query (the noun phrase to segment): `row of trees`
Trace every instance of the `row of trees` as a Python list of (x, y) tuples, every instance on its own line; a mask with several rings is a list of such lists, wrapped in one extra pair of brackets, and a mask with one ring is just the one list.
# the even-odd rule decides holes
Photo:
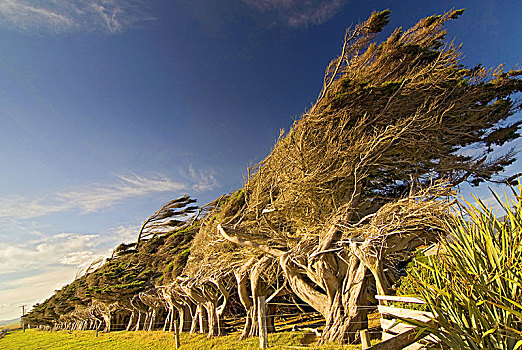
[(434, 241), (446, 232), (444, 224), (457, 186), (465, 181), (475, 185), (492, 179), (514, 161), (514, 152), (508, 151), (498, 155), (497, 149), (517, 138), (520, 121), (510, 119), (522, 106), (511, 97), (522, 89), (521, 71), (462, 66), (460, 48), (445, 41), (444, 24), (462, 14), (460, 10), (424, 18), (408, 30), (396, 29), (384, 42), (376, 43), (377, 36), (389, 21), (389, 11), (374, 13), (365, 21), (347, 30), (341, 54), (327, 67), (323, 86), (317, 102), (278, 141), (269, 155), (249, 172), (248, 180), (241, 190), (219, 198), (202, 209), (194, 219), (180, 220), (172, 216), (190, 214), (196, 208), (181, 209), (190, 205), (190, 199), (168, 204), (145, 222), (136, 245), (123, 246), (101, 267), (86, 274), (58, 293), (45, 303), (36, 307), (27, 317), (28, 322), (66, 325), (92, 323), (102, 319), (109, 330), (112, 314), (120, 314), (128, 323), (127, 328), (139, 328), (144, 314), (148, 322), (164, 310), (166, 321), (179, 320), (180, 329), (201, 329), (211, 336), (221, 334), (226, 313), (245, 315), (242, 338), (259, 332), (256, 315), (259, 297), (304, 303), (321, 314), (325, 320), (321, 342), (352, 342), (358, 330), (367, 326), (367, 313), (375, 303), (374, 294), (392, 294), (402, 268), (412, 257), (416, 248)]
[[(196, 226), (188, 225), (181, 225), (176, 229), (169, 227), (168, 231), (157, 232), (146, 240), (141, 240), (140, 243), (122, 244), (115, 249), (111, 257), (103, 261), (96, 261), (70, 284), (57, 291), (54, 295), (43, 303), (35, 305), (31, 311), (24, 319), (24, 323), (61, 328), (98, 329), (110, 330), (126, 328), (136, 330), (149, 328), (163, 318), (164, 304), (157, 304), (160, 300), (159, 292), (154, 285), (168, 285), (179, 276), (187, 260)], [(188, 197), (183, 197), (166, 205), (170, 205), (174, 202), (190, 211), (194, 210), (189, 205), (194, 201)], [(180, 213), (171, 209), (171, 217), (180, 218)], [(186, 216), (184, 211), (181, 216)]]

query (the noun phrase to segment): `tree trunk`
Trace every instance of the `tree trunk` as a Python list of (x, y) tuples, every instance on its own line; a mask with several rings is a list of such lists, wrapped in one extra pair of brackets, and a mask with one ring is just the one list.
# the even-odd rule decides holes
[(210, 338), (214, 336), (219, 336), (220, 332), (219, 317), (218, 318), (216, 303), (213, 301), (209, 301), (204, 304), (204, 308), (206, 309), (208, 317), (208, 338)]
[(135, 328), (134, 327), (134, 331), (138, 331), (140, 330), (140, 326), (142, 317), (142, 313), (139, 309), (138, 312), (138, 316)]
[(269, 333), (275, 333), (275, 307), (272, 305), (267, 304), (267, 313), (266, 317), (267, 331)]
[[(265, 256), (254, 264), (255, 260), (251, 259), (241, 270), (235, 273), (239, 298), (246, 311), (246, 317), (245, 324), (240, 339), (258, 336), (259, 326), (257, 314), (259, 305), (257, 300), (259, 296), (266, 296), (266, 287), (261, 284), (261, 274), (271, 262), (271, 258)], [(248, 292), (247, 285), (248, 270), (250, 269), (250, 281), (251, 297)]]
[(155, 319), (156, 321), (156, 315), (157, 311), (156, 308), (152, 308), (152, 311), (150, 313), (149, 324), (147, 330), (148, 331), (149, 331), (153, 330)]
[[(165, 320), (163, 328), (163, 332), (166, 332), (168, 328), (169, 332), (171, 331), (171, 330), (173, 314), (173, 307), (169, 306), (168, 308), (168, 312)], [(167, 326), (170, 324), (170, 327)]]
[[(352, 342), (357, 338), (359, 329), (364, 329), (367, 325), (367, 308), (368, 302), (367, 297), (368, 279), (366, 275), (367, 269), (366, 265), (355, 255), (346, 256), (342, 259), (338, 259), (330, 253), (326, 253), (317, 258), (310, 256), (307, 270), (299, 269), (289, 258), (289, 254), (284, 255), (279, 259), (285, 276), (295, 294), (323, 315), (327, 321), (319, 343), (335, 342), (340, 343)], [(308, 281), (312, 280), (314, 284), (323, 288), (324, 293), (319, 291)], [(306, 275), (302, 276), (304, 271)]]
[(132, 311), (131, 315), (129, 319), (129, 321), (126, 328), (126, 331), (130, 331), (133, 323), (136, 317), (135, 311)]
[(103, 315), (102, 315), (105, 322), (105, 327), (103, 331), (104, 332), (110, 332), (111, 330), (111, 317), (110, 313), (103, 313)]
[(341, 289), (338, 290), (330, 306), (329, 313), (326, 318), (326, 324), (319, 343), (335, 342), (340, 343), (352, 342), (357, 338), (359, 329), (367, 329), (367, 312), (368, 300), (366, 292), (367, 284), (366, 272), (367, 270), (366, 266), (355, 257), (352, 256), (350, 260), (350, 267)]
[(252, 264), (253, 260), (253, 259), (247, 264), (247, 268), (244, 268), (239, 271), (235, 272), (234, 277), (235, 275), (237, 285), (238, 295), (241, 303), (246, 310), (245, 323), (242, 333), (240, 337), (240, 340), (244, 339), (250, 335), (252, 326), (252, 321), (254, 317), (253, 312), (253, 304), (251, 299), (249, 296), (247, 288), (247, 273), (248, 267)]
[[(319, 343), (335, 342), (340, 343), (353, 342), (359, 335), (359, 330), (367, 328), (367, 316), (369, 304), (369, 292), (387, 294), (393, 281), (393, 276), (383, 270), (388, 257), (396, 253), (409, 252), (434, 238), (432, 232), (421, 227), (405, 232), (399, 230), (392, 234), (380, 231), (374, 236), (370, 236), (363, 239), (350, 239), (344, 242), (340, 241), (341, 233), (337, 227), (337, 223), (349, 222), (359, 202), (360, 190), (356, 187), (349, 203), (341, 208), (327, 231), (318, 240), (306, 241), (291, 250), (285, 252), (245, 239), (245, 235), (239, 238), (231, 236), (218, 224), (218, 232), (226, 239), (234, 243), (253, 248), (278, 259), (287, 283), (297, 296), (320, 313), (327, 321)], [(239, 297), (247, 312), (247, 320), (241, 337), (257, 334), (258, 325), (255, 319), (258, 305), (250, 299), (246, 290), (246, 271), (241, 271), (235, 274)], [(250, 274), (252, 296), (256, 297), (262, 294), (260, 286), (259, 275), (264, 267), (265, 260), (271, 259), (264, 257), (256, 263)], [(311, 252), (306, 246), (316, 246)]]
[(199, 333), (203, 334), (208, 332), (208, 321), (206, 313), (206, 310), (202, 305), (198, 304), (197, 309), (198, 317), (199, 329)]
[(190, 306), (185, 304), (182, 307), (178, 312), (179, 313), (180, 323), (179, 331), (180, 333), (190, 331), (192, 319), (192, 315), (191, 308)]
[(199, 316), (197, 307), (196, 306), (196, 310), (194, 314), (193, 315), (190, 330), (190, 334), (191, 334), (195, 333), (197, 328), (198, 328), (199, 324)]

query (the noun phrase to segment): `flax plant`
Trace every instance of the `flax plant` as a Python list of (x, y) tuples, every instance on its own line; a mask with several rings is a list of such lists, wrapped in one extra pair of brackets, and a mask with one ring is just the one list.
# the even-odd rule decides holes
[(428, 328), (440, 339), (443, 348), (462, 349), (522, 349), (522, 196), (522, 186), (520, 182), (517, 188), (511, 188), (515, 199), (510, 201), (507, 196), (503, 201), (494, 193), (495, 198), (507, 216), (499, 216), (483, 202), (477, 199), (476, 206), (466, 202), (461, 213), (448, 222), (448, 237), (442, 244), (441, 254), (417, 263), (417, 268), (412, 270), (412, 280), (416, 281), (417, 292), (427, 303), (428, 309), (436, 316), (434, 320), (435, 326)]

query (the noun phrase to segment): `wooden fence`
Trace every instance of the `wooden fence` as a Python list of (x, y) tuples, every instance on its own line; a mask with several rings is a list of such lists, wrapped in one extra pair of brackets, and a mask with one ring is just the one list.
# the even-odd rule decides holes
[(387, 296), (375, 295), (379, 302), (378, 310), (381, 315), (380, 321), (382, 330), (382, 342), (368, 348), (372, 350), (395, 350), (399, 349), (414, 350), (422, 348), (428, 342), (438, 342), (437, 338), (426, 331), (424, 333), (418, 334), (422, 330), (415, 326), (401, 322), (401, 319), (413, 319), (428, 324), (433, 322), (434, 315), (429, 312), (396, 307), (387, 305), (391, 302), (400, 302), (410, 304), (424, 304), (424, 301), (416, 298), (407, 297)]

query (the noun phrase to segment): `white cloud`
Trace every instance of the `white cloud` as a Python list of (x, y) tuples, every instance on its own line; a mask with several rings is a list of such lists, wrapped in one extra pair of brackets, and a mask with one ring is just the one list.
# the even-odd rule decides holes
[(212, 170), (203, 171), (199, 171), (194, 170), (192, 166), (189, 167), (189, 172), (191, 179), (195, 183), (192, 185), (192, 189), (198, 192), (209, 191), (216, 189), (219, 185), (214, 173)]
[(39, 238), (23, 243), (16, 243), (0, 242), (0, 276), (13, 273), (19, 273), (31, 270), (37, 270), (62, 266), (74, 266), (77, 271), (85, 268), (93, 262), (101, 258), (109, 257), (116, 246), (122, 242), (131, 242), (136, 240), (139, 226), (135, 225), (121, 225), (117, 227), (108, 229), (106, 234), (92, 234), (60, 233), (50, 236), (36, 234)]
[(3, 303), (0, 307), (0, 319), (10, 319), (19, 316), (20, 311), (18, 306), (22, 304), (32, 305), (36, 302), (40, 302), (66, 283), (70, 283), (76, 275), (82, 272), (92, 263), (102, 258), (110, 256), (112, 249), (123, 240), (127, 239), (132, 240), (136, 239), (137, 226), (127, 225), (123, 225), (110, 229), (106, 235), (91, 234), (85, 235), (70, 233), (61, 233), (50, 236), (37, 235), (38, 239), (22, 244), (0, 242), (0, 299)]
[(188, 188), (188, 184), (177, 182), (163, 176), (147, 177), (135, 175), (129, 176), (125, 176), (119, 175), (117, 183), (108, 185), (96, 184), (67, 191), (55, 193), (38, 198), (31, 198), (15, 195), (0, 198), (0, 217), (26, 219), (74, 209), (78, 209), (83, 213), (89, 213), (96, 212), (102, 209), (108, 208), (121, 201), (132, 198), (145, 196), (161, 192), (178, 192)]
[(15, 217), (0, 217), (0, 241), (5, 237), (12, 237), (14, 232), (25, 232), (30, 234), (39, 235), (39, 230), (42, 230), (44, 228), (49, 227), (49, 224), (40, 222), (37, 220), (21, 220)]
[(62, 233), (23, 244), (19, 244), (0, 242), (0, 275), (25, 271), (33, 269), (40, 269), (47, 266), (60, 265), (76, 266), (76, 268), (83, 267), (102, 255), (108, 255), (109, 251), (100, 252), (100, 246), (106, 239), (98, 235), (84, 235), (68, 233)]
[(102, 258), (109, 257), (114, 247), (123, 241), (135, 241), (139, 227), (135, 225), (121, 225), (117, 227), (108, 229), (105, 235), (92, 234), (60, 233), (50, 236), (35, 233), (37, 239), (23, 243), (12, 243), (0, 242), (0, 301), (4, 303), (0, 308), (0, 319), (10, 319), (19, 316), (20, 311), (18, 306), (22, 304), (32, 305), (36, 302), (40, 302), (66, 283), (70, 283), (76, 275), (83, 273), (90, 264)]
[(111, 184), (93, 184), (50, 194), (35, 198), (16, 195), (5, 196), (0, 199), (0, 218), (23, 219), (35, 218), (55, 213), (78, 209), (82, 214), (97, 212), (103, 209), (109, 208), (122, 201), (133, 198), (148, 196), (155, 193), (168, 192), (178, 192), (190, 189), (200, 192), (214, 190), (219, 186), (213, 171), (196, 171), (191, 166), (187, 177), (190, 181), (186, 183), (175, 181), (167, 177), (158, 175), (149, 177), (134, 175), (127, 176), (123, 175), (117, 175), (118, 182)]
[(77, 251), (69, 253), (65, 256), (59, 259), (58, 262), (63, 265), (78, 266), (83, 266), (88, 265), (101, 256), (97, 255), (92, 251), (87, 250), (85, 251)]
[(26, 31), (49, 31), (57, 33), (71, 31), (81, 31), (117, 33), (142, 22), (154, 20), (148, 13), (147, 2), (143, 0), (63, 0), (0, 0), (0, 26), (7, 28)]
[(18, 316), (20, 312), (18, 306), (22, 304), (31, 305), (51, 295), (54, 290), (73, 280), (75, 276), (83, 272), (92, 263), (102, 258), (110, 256), (114, 247), (121, 242), (122, 238), (130, 236), (130, 232), (134, 227), (134, 239), (136, 234), (136, 226), (122, 226), (107, 230), (108, 234), (103, 235), (93, 234), (59, 233), (51, 236), (37, 235), (37, 239), (23, 243), (12, 243), (0, 242), (0, 301), (7, 305), (0, 306), (0, 319), (9, 319)]
[(301, 27), (311, 25), (324, 23), (331, 19), (340, 9), (346, 2), (346, 0), (265, 0), (241, 0), (245, 3), (259, 11), (265, 13), (276, 13), (283, 19), (286, 24), (292, 27)]
[(64, 285), (71, 282), (74, 278), (76, 273), (76, 268), (70, 267), (62, 267), (64, 268), (54, 269), (51, 271), (40, 271), (40, 273), (27, 277), (19, 278), (6, 281), (2, 281), (0, 289), (0, 300), (4, 302), (0, 307), (0, 320), (4, 320), (13, 319), (20, 316), (20, 305), (27, 305), (29, 309), (37, 302), (41, 302), (46, 298), (52, 295), (55, 290), (60, 288)]
[(117, 227), (109, 230), (110, 235), (116, 244), (122, 243), (127, 243), (136, 241), (137, 237), (140, 227), (139, 225), (121, 225)]
[(27, 29), (31, 27), (38, 27), (43, 23), (49, 26), (56, 27), (67, 28), (73, 26), (73, 20), (66, 16), (55, 12), (49, 9), (34, 6), (29, 3), (15, 0), (3, 0), (0, 4), (0, 17), (2, 23), (8, 23), (12, 26), (22, 29)]
[(74, 203), (74, 206), (79, 208), (86, 213), (93, 212), (112, 206), (116, 202), (133, 197), (145, 196), (153, 193), (162, 192), (180, 191), (185, 189), (187, 185), (183, 183), (174, 181), (168, 178), (164, 177), (147, 178), (142, 176), (132, 175), (134, 176), (118, 176), (120, 181), (118, 184), (106, 186), (96, 185), (90, 188), (62, 193), (58, 193), (57, 196), (62, 203)]
[[(69, 283), (73, 281), (76, 273), (76, 269), (64, 266), (65, 267), (51, 270), (42, 269), (41, 273), (9, 280), (3, 283), (0, 289), (0, 293), (18, 288), (32, 286), (32, 288), (38, 288), (46, 286), (53, 285), (53, 289), (47, 290), (47, 294), (51, 294), (53, 290), (58, 288), (65, 283)], [(56, 281), (62, 282), (57, 284)], [(7, 301), (8, 299), (1, 299)]]

